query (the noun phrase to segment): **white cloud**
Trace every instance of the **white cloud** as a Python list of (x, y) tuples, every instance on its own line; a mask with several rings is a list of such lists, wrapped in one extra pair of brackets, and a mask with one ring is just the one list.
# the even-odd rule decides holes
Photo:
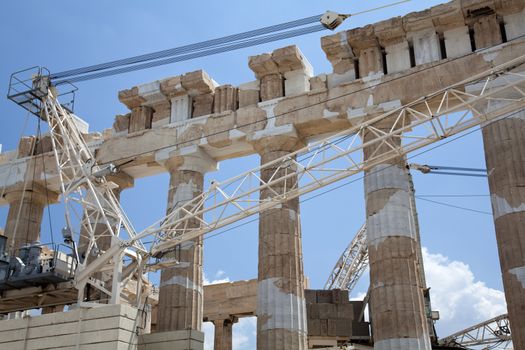
[(203, 323), (203, 327), (202, 329), (205, 335), (204, 350), (213, 350), (214, 346), (214, 324), (211, 322), (205, 322)]
[(350, 297), (350, 300), (353, 301), (362, 301), (366, 296), (366, 292), (361, 292), (357, 293), (357, 295), (353, 296)]
[(476, 279), (469, 266), (462, 261), (453, 261), (444, 255), (431, 253), (423, 247), (423, 257), (428, 287), (431, 287), (431, 295), (432, 309), (440, 312), (440, 320), (436, 324), (438, 336), (444, 337), (450, 334), (506, 312), (506, 305), (503, 291), (487, 287), (485, 283)]
[(203, 281), (203, 285), (207, 285), (218, 284), (223, 283), (230, 282), (230, 281), (229, 277), (225, 276), (227, 277), (219, 278), (222, 277), (224, 275), (224, 271), (219, 270), (215, 275), (216, 279), (210, 280), (207, 277), (205, 273), (204, 272)]
[(255, 349), (256, 341), (256, 317), (250, 317), (248, 318), (241, 318), (238, 323), (234, 325), (233, 332), (233, 349), (238, 350), (248, 350)]

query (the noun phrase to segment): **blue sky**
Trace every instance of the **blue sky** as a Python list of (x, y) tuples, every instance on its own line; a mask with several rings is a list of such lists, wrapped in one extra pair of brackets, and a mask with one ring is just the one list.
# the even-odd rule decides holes
[[(269, 0), (258, 2), (236, 0), (175, 2), (171, 1), (47, 1), (32, 1), (0, 2), (1, 39), (0, 93), (6, 96), (9, 77), (12, 72), (35, 65), (44, 66), (55, 72), (182, 45), (314, 15), (329, 9), (344, 13), (353, 13), (387, 4), (386, 0), (364, 1), (285, 1)], [(417, 199), (423, 244), (428, 250), (425, 256), (432, 271), (427, 271), (435, 285), (429, 285), (437, 294), (438, 306), (459, 317), (441, 316), (445, 319), (437, 326), (443, 335), (480, 320), (501, 309), (501, 279), (492, 219), (490, 215), (458, 209)], [(247, 49), (79, 84), (75, 112), (89, 123), (91, 132), (111, 127), (115, 114), (125, 113), (126, 109), (117, 99), (118, 91), (142, 83), (203, 68), (219, 83), (237, 84), (253, 80), (253, 74), (247, 64), (247, 57), (294, 43), (298, 45), (314, 67), (315, 74), (330, 72), (331, 68), (320, 47), (320, 38), (329, 31)], [(362, 181), (356, 176), (354, 182), (337, 190), (305, 202), (301, 208), (305, 271), (313, 288), (322, 288), (333, 265), (365, 219)], [(205, 272), (208, 280), (224, 279), (235, 280), (257, 278), (257, 223), (253, 222), (205, 240)], [(476, 195), (476, 197), (424, 197), (428, 199), (491, 213), (486, 179), (454, 176), (423, 175), (414, 173), (417, 195)], [(165, 213), (168, 184), (167, 174), (137, 180), (134, 188), (123, 192), (122, 203), (137, 229), (144, 228)], [(485, 166), (480, 132), (476, 132), (410, 160), (419, 163), (480, 168)], [(20, 135), (34, 133), (37, 118), (30, 118), (28, 126), (24, 129), (25, 111), (6, 99), (0, 99), (0, 112), (3, 119), (0, 130), (0, 143), (5, 151), (15, 149)], [(421, 9), (443, 2), (415, 0), (405, 4), (352, 18), (339, 29), (347, 29)], [(206, 180), (228, 178), (259, 164), (258, 156), (222, 162), (219, 171), (206, 175)], [(253, 322), (236, 325), (237, 349), (253, 348)], [(469, 310), (466, 304), (499, 303), (496, 309), (485, 314), (464, 316)], [(51, 221), (56, 238), (63, 221), (59, 206), (51, 206)], [(6, 222), (7, 206), (0, 209), (0, 228)], [(452, 274), (467, 284), (455, 283), (444, 289)], [(47, 218), (43, 225), (43, 240), (50, 240)], [(366, 292), (367, 282), (365, 277), (354, 294)], [(481, 288), (487, 292), (482, 297), (473, 295)], [(456, 309), (450, 310), (452, 300), (458, 300)]]

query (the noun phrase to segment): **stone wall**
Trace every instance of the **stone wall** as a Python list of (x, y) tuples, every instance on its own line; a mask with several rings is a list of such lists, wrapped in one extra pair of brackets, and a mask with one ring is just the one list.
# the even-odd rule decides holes
[(121, 350), (135, 349), (138, 340), (136, 335), (137, 329), (141, 328), (139, 313), (137, 309), (124, 305), (111, 305), (88, 309), (78, 309), (62, 313), (55, 313), (21, 319), (0, 321), (0, 349), (19, 350), (56, 349), (67, 350), (71, 349), (90, 350)]
[(360, 321), (359, 319), (363, 306), (363, 301), (349, 301), (348, 291), (340, 290), (335, 290), (305, 290), (305, 295), (307, 308), (308, 336), (311, 344), (312, 338), (337, 338), (342, 341), (349, 340), (366, 340), (370, 338), (368, 322)]

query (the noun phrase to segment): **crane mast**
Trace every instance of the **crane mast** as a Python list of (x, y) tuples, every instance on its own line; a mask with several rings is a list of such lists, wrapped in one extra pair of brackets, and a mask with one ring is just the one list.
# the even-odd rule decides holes
[[(54, 161), (58, 172), (60, 195), (64, 205), (66, 226), (62, 231), (65, 241), (73, 244), (76, 258), (76, 273), (83, 271), (90, 262), (101, 252), (97, 242), (102, 239), (109, 237), (112, 243), (118, 245), (121, 240), (134, 238), (136, 233), (130, 221), (122, 209), (112, 190), (115, 185), (105, 177), (118, 171), (112, 164), (101, 166), (96, 163), (95, 157), (85, 141), (79, 126), (79, 120), (66, 105), (59, 102), (59, 90), (52, 85), (45, 69), (39, 68), (36, 73), (32, 70), (19, 72), (12, 77), (11, 88), (15, 87), (19, 91), (15, 95), (12, 88), (9, 97), (48, 123)], [(111, 296), (111, 303), (119, 303), (121, 285), (115, 278), (110, 286), (90, 278), (76, 284), (79, 291), (78, 303), (84, 303), (84, 290), (87, 284)], [(116, 255), (108, 265), (113, 267), (112, 276), (122, 274), (122, 256)], [(137, 240), (133, 243), (135, 249), (146, 252), (141, 242)], [(83, 252), (78, 252), (78, 242), (84, 241)], [(140, 260), (140, 255), (133, 254), (133, 258)]]

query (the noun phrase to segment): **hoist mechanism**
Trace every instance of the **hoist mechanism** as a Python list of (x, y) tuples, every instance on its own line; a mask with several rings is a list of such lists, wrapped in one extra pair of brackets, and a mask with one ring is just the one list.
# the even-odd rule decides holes
[(330, 30), (334, 30), (346, 20), (352, 16), (360, 15), (366, 13), (376, 11), (385, 8), (394, 6), (411, 1), (412, 0), (403, 0), (391, 3), (378, 7), (351, 14), (342, 14), (332, 11), (327, 11), (321, 16), (319, 20), (322, 25), (326, 28)]
[(321, 24), (326, 28), (332, 30), (336, 29), (339, 25), (341, 25), (344, 21), (345, 20), (351, 16), (350, 14), (339, 14), (335, 12), (331, 11), (327, 11), (321, 16), (320, 20)]

